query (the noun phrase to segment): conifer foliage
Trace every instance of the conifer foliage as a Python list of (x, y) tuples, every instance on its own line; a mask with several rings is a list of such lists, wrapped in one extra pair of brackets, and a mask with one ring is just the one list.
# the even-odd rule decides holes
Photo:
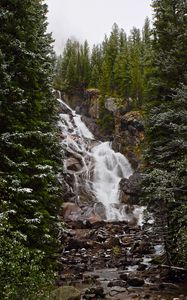
[(152, 90), (149, 96), (149, 102), (147, 105), (147, 152), (145, 156), (146, 165), (143, 184), (144, 194), (150, 207), (155, 214), (157, 220), (156, 224), (159, 228), (165, 244), (166, 259), (168, 264), (179, 264), (185, 266), (187, 259), (187, 208), (186, 197), (187, 187), (186, 183), (187, 173), (187, 134), (187, 85), (186, 78), (187, 57), (186, 53), (187, 35), (187, 6), (186, 1), (180, 0), (153, 0), (153, 6), (155, 14), (154, 25), (154, 45), (153, 43), (154, 55), (153, 65), (155, 70), (152, 80)]
[(127, 99), (132, 98), (134, 106), (140, 108), (143, 103), (143, 99), (146, 88), (147, 78), (146, 79), (148, 60), (148, 52), (151, 48), (151, 31), (148, 18), (146, 19), (142, 35), (139, 29), (133, 28), (129, 37), (127, 37), (123, 29), (120, 29), (115, 22), (112, 28), (110, 35), (105, 37), (102, 44), (94, 45), (92, 51), (90, 51), (87, 41), (82, 45), (78, 41), (68, 40), (63, 53), (57, 60), (55, 83), (56, 88), (68, 93), (87, 87), (94, 88), (99, 88), (103, 97), (108, 96), (115, 96)]
[[(24, 250), (22, 258), (16, 266), (17, 270), (27, 264), (20, 265), (24, 260), (24, 252), (25, 250), (28, 265), (37, 255), (29, 252), (31, 248), (42, 257), (41, 262), (42, 273), (48, 267), (44, 264), (55, 251), (57, 244), (57, 215), (61, 202), (61, 188), (58, 178), (61, 171), (62, 157), (57, 128), (57, 106), (53, 96), (51, 86), (53, 69), (51, 37), (46, 31), (47, 24), (46, 19), (47, 8), (43, 1), (27, 0), (1, 0), (0, 5), (0, 115), (0, 214), (2, 228), (6, 223), (6, 231), (1, 235), (1, 239), (6, 241), (4, 234), (7, 238), (6, 251), (13, 255), (14, 261), (14, 252), (9, 241), (11, 236), (19, 236), (18, 248), (22, 246)], [(7, 291), (6, 286), (1, 286), (1, 291), (10, 292), (10, 299), (16, 299), (16, 287), (12, 287), (9, 281), (10, 274), (13, 270), (11, 264), (7, 264), (8, 269), (0, 273), (8, 276), (0, 281), (8, 284), (11, 290)], [(23, 276), (22, 281), (17, 286), (27, 281)], [(1, 261), (0, 269), (5, 266)], [(8, 299), (3, 293), (2, 299)], [(26, 300), (27, 294), (22, 297)], [(25, 274), (29, 275), (29, 270)]]

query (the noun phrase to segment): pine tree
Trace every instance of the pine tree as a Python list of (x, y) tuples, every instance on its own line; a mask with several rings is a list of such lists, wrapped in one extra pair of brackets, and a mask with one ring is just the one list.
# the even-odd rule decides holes
[[(0, 89), (0, 154), (0, 212), (10, 228), (11, 232), (15, 231), (24, 236), (24, 246), (39, 251), (44, 254), (43, 260), (48, 260), (58, 248), (57, 231), (57, 214), (62, 202), (61, 187), (59, 180), (62, 166), (62, 154), (57, 127), (57, 105), (52, 93), (53, 55), (51, 44), (52, 40), (50, 35), (46, 33), (47, 24), (46, 20), (47, 6), (40, 1), (18, 0), (12, 1), (2, 0), (0, 4), (0, 72), (1, 76)], [(47, 267), (43, 265), (43, 270)]]

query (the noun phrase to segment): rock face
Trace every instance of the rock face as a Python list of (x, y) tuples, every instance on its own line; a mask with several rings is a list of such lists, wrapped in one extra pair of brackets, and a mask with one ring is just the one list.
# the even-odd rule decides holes
[(128, 159), (135, 170), (139, 167), (141, 159), (141, 152), (140, 145), (144, 138), (144, 131), (143, 118), (140, 112), (138, 111), (132, 111), (125, 113), (119, 111), (115, 113), (115, 133), (114, 146), (116, 150), (118, 150), (124, 154)]
[(122, 203), (133, 205), (138, 204), (141, 191), (141, 186), (140, 188), (141, 180), (140, 172), (136, 171), (128, 178), (130, 179), (122, 179), (120, 183), (120, 191), (121, 189), (120, 199)]
[[(113, 140), (114, 149), (119, 151), (127, 157), (131, 164), (134, 169), (138, 169), (141, 159), (141, 152), (140, 145), (144, 137), (144, 131), (143, 118), (140, 111), (132, 111), (132, 98), (122, 99), (111, 97), (104, 99), (104, 104), (106, 111), (111, 114), (111, 118), (113, 118), (114, 122), (114, 129), (113, 136), (111, 136), (111, 140)], [(84, 120), (87, 126), (97, 137), (102, 139), (103, 133), (101, 134), (98, 124), (100, 108), (100, 95), (98, 89), (88, 89), (77, 92), (73, 95), (65, 96), (65, 101), (74, 109), (85, 118)]]

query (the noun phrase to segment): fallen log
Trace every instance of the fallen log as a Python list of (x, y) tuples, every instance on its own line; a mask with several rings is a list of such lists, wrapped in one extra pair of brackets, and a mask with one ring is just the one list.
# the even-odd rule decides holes
[(159, 265), (159, 267), (170, 269), (180, 271), (187, 272), (187, 269), (180, 267), (165, 265)]

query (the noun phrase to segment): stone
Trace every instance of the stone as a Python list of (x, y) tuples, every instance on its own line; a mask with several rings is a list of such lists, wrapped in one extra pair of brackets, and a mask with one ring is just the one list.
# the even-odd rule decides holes
[(120, 184), (120, 188), (121, 192), (120, 197), (121, 202), (126, 204), (127, 203), (132, 205), (137, 204), (138, 204), (139, 200), (140, 192), (141, 194), (141, 189), (140, 184), (141, 186), (141, 180), (140, 173), (136, 171), (127, 179), (121, 179)]
[(152, 254), (153, 251), (150, 243), (145, 241), (136, 241), (138, 242), (134, 243), (133, 247), (131, 248), (131, 252), (134, 254)]
[(85, 293), (84, 298), (82, 299), (86, 299), (90, 300), (93, 299), (93, 300), (97, 299), (101, 299), (105, 298), (105, 295), (103, 287), (99, 286), (95, 286), (97, 287), (92, 287), (86, 290)]
[(73, 157), (66, 159), (65, 162), (65, 167), (68, 169), (66, 170), (77, 171), (81, 170), (82, 167), (79, 160)]
[(60, 287), (54, 291), (52, 293), (50, 296), (50, 300), (80, 300), (81, 298), (81, 292), (77, 289), (72, 286), (63, 286), (61, 287)]
[(105, 107), (108, 111), (113, 112), (117, 111), (118, 107), (117, 106), (117, 99), (115, 98), (109, 98), (105, 99)]
[(108, 287), (116, 287), (114, 286), (122, 287), (126, 287), (127, 283), (126, 281), (122, 280), (112, 280), (114, 281), (110, 281), (108, 284)]
[(89, 248), (89, 245), (87, 241), (77, 239), (73, 238), (70, 238), (68, 244), (67, 248), (68, 250), (75, 249), (77, 250), (83, 248)]
[(120, 277), (119, 275), (120, 279), (121, 279), (125, 281), (129, 280), (128, 279), (128, 275), (126, 273), (122, 273), (121, 275), (120, 273)]
[(81, 209), (77, 204), (69, 202), (65, 202), (63, 205), (63, 210), (62, 214), (65, 221), (70, 220), (76, 220), (80, 213), (81, 213)]
[(140, 264), (137, 269), (138, 271), (142, 271), (146, 270), (147, 266), (146, 264)]
[(128, 285), (135, 287), (140, 287), (144, 285), (145, 283), (145, 281), (143, 279), (139, 278), (135, 278), (137, 277), (129, 279), (127, 281)]

